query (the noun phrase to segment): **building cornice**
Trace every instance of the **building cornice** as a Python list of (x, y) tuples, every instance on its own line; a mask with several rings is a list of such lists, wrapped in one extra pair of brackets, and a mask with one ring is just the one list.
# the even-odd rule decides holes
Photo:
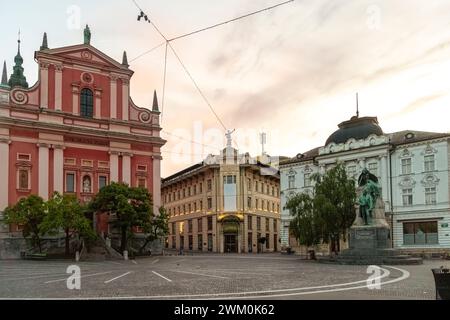
[(167, 141), (157, 136), (149, 136), (127, 133), (95, 129), (77, 126), (70, 126), (61, 124), (49, 123), (45, 123), (37, 121), (4, 117), (0, 117), (0, 125), (18, 128), (19, 127), (41, 131), (50, 131), (57, 134), (82, 134), (100, 137), (107, 139), (113, 139), (124, 140), (130, 143), (136, 142), (151, 143), (157, 146), (163, 146)]

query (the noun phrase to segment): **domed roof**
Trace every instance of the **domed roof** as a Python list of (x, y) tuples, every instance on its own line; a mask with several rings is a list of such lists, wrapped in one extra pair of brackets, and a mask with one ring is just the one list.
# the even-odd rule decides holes
[(354, 116), (350, 120), (342, 122), (338, 125), (339, 129), (329, 136), (327, 140), (325, 146), (333, 142), (334, 144), (346, 143), (349, 139), (354, 138), (355, 140), (364, 139), (373, 134), (378, 136), (383, 135), (383, 131), (379, 125), (376, 117), (361, 117)]

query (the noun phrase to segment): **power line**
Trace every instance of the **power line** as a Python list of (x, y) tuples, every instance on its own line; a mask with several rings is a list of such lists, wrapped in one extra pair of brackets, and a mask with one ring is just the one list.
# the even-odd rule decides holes
[(222, 22), (206, 27), (175, 37), (168, 40), (169, 42), (177, 40), (186, 37), (202, 32), (208, 30), (239, 20), (262, 12), (270, 10), (275, 8), (295, 1), (296, 0), (289, 0), (284, 2), (268, 7), (249, 13), (229, 20)]
[(134, 58), (130, 60), (130, 63), (142, 57), (143, 56), (148, 54), (157, 49), (166, 43), (167, 42), (163, 42), (158, 45), (152, 48), (151, 49), (144, 52)]
[[(191, 80), (199, 93), (211, 110), (218, 121), (224, 129), (226, 132), (227, 128), (226, 127), (215, 111), (211, 104), (203, 92), (200, 88), (195, 80), (184, 64), (179, 56), (174, 49), (170, 42), (153, 22), (152, 20), (148, 18), (148, 15), (144, 13), (143, 9), (137, 4), (136, 0), (132, 0), (135, 5), (140, 11), (140, 16), (138, 16), (138, 18), (144, 16), (146, 21), (148, 21), (155, 29), (166, 42), (166, 50), (169, 45), (171, 49), (177, 59)], [(165, 65), (167, 62), (167, 56), (166, 54)]]
[(167, 60), (168, 46), (168, 42), (166, 42), (165, 49), (164, 66), (163, 85), (162, 101), (161, 110), (161, 124), (162, 126), (164, 110), (165, 94), (166, 83), (167, 69)]
[(205, 144), (188, 139), (174, 134), (166, 131), (164, 130), (161, 131), (164, 133), (173, 136), (182, 140), (184, 140), (192, 143), (201, 145), (209, 148), (213, 148), (218, 150), (222, 150), (220, 148), (213, 146)]
[(174, 49), (172, 45), (171, 45), (169, 41), (168, 44), (175, 56), (186, 73), (193, 83), (198, 92), (210, 109), (218, 121), (224, 129), (226, 132), (227, 128), (226, 127), (215, 111), (211, 104), (203, 92), (200, 88), (190, 72), (189, 71), (179, 56)]

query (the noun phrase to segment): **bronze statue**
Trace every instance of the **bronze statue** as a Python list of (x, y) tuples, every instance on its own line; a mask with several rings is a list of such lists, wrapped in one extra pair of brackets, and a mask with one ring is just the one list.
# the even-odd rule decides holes
[(90, 44), (91, 37), (91, 33), (88, 25), (86, 25), (86, 28), (84, 30), (84, 44)]
[(378, 183), (378, 178), (372, 174), (365, 168), (362, 172), (358, 180), (358, 185), (363, 188), (362, 193), (358, 200), (359, 206), (359, 215), (363, 220), (365, 225), (369, 225), (371, 220), (373, 217), (372, 213), (375, 207), (376, 201), (381, 193), (381, 189)]

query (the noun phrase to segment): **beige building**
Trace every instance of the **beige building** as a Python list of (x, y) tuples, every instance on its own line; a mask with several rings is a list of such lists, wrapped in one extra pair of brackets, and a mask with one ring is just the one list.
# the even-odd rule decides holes
[(239, 154), (236, 149), (227, 146), (219, 155), (210, 155), (201, 163), (194, 165), (162, 180), (162, 199), (165, 207), (170, 217), (169, 224), (169, 234), (166, 244), (167, 248), (207, 252), (232, 253), (244, 253), (272, 252), (280, 250), (279, 237), (280, 218), (279, 181), (279, 171), (271, 166), (274, 162), (268, 155), (257, 158), (251, 158), (248, 154)]

